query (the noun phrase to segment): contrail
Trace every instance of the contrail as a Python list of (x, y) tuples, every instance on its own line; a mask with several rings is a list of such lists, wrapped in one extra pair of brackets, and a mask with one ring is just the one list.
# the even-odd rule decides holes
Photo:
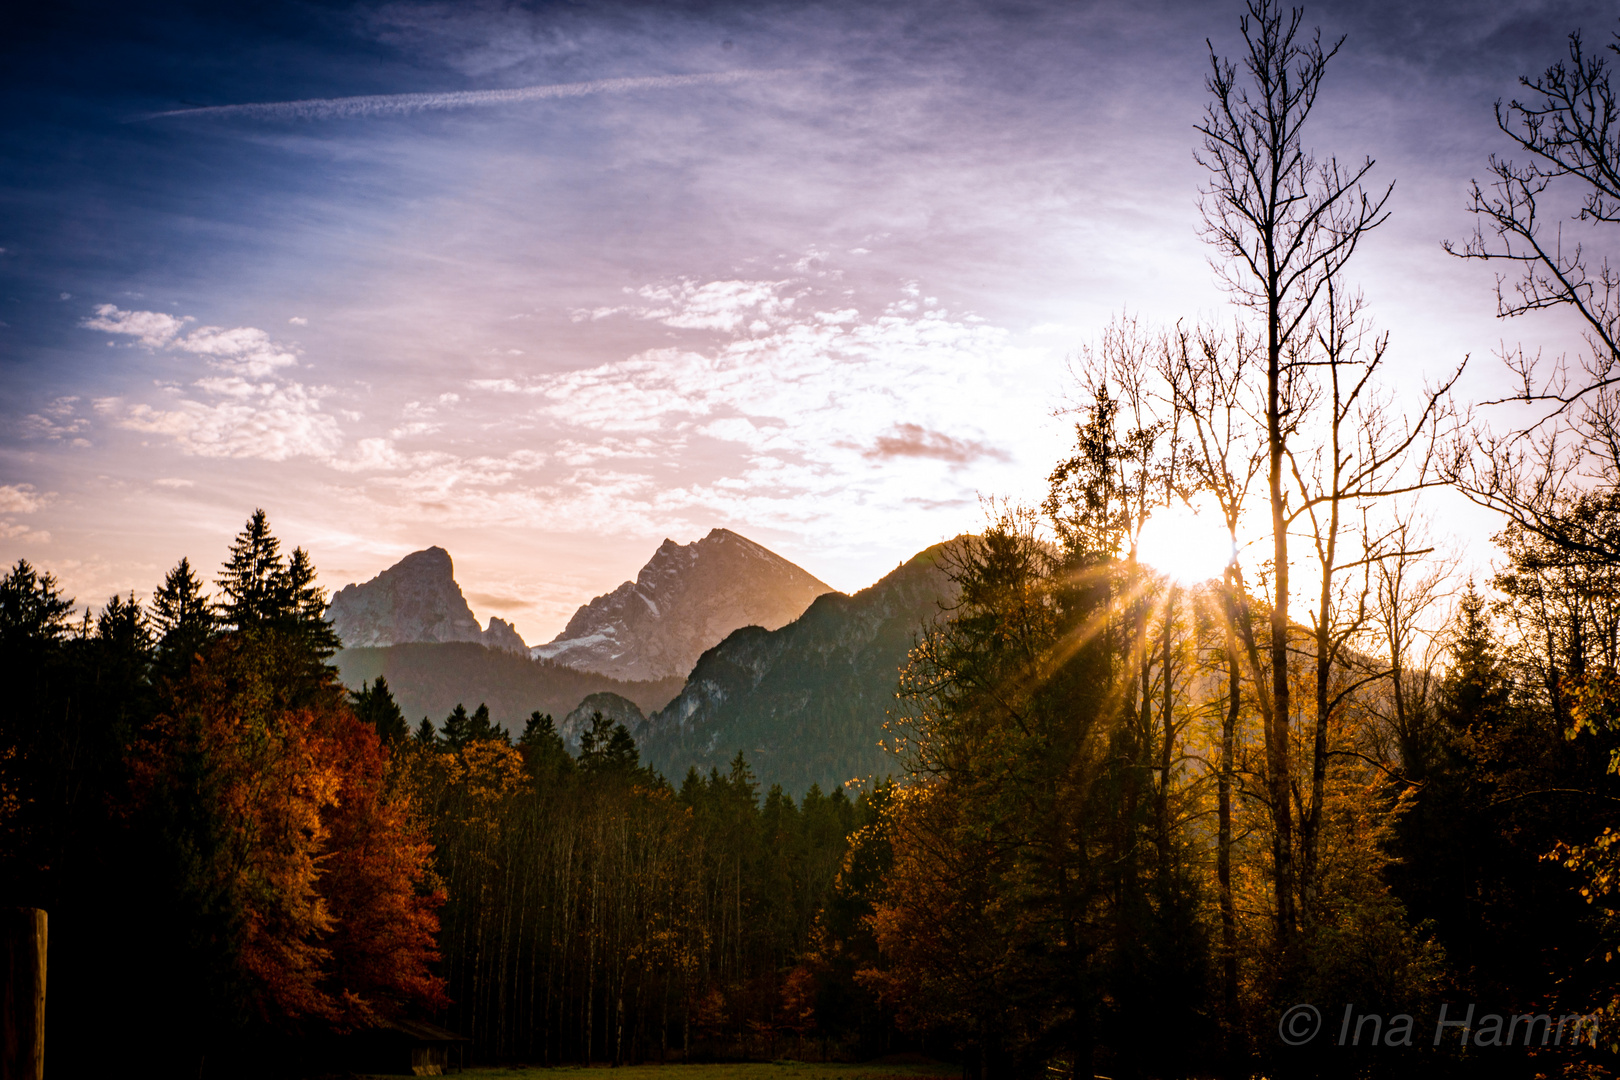
[(242, 116), (265, 119), (289, 119), (308, 120), (408, 114), (421, 111), (507, 104), (644, 89), (671, 88), (699, 85), (720, 85), (783, 74), (781, 69), (763, 70), (737, 70), (719, 73), (661, 76), (629, 77), (498, 90), (370, 95), (187, 108), (150, 114), (140, 119), (148, 120), (171, 117)]

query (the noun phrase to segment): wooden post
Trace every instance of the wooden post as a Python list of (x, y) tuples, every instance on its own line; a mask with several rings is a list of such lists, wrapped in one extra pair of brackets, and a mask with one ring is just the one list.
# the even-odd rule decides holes
[(45, 911), (32, 908), (0, 908), (0, 1080), (42, 1080), (43, 1072), (47, 942), (47, 917)]

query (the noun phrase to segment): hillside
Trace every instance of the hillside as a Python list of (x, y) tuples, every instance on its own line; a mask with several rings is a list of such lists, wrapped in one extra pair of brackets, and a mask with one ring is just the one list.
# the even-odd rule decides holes
[(517, 735), (530, 713), (537, 710), (561, 720), (589, 695), (604, 692), (617, 694), (649, 713), (663, 706), (681, 690), (680, 678), (625, 683), (605, 676), (469, 642), (419, 643), (342, 650), (334, 659), (345, 685), (353, 688), (382, 674), (412, 727), (426, 714), (438, 725), (458, 702), (471, 709), (481, 702), (488, 704), (493, 720)]
[(854, 778), (898, 772), (897, 760), (878, 746), (889, 710), (894, 706), (899, 673), (920, 630), (935, 619), (954, 590), (941, 564), (946, 543), (923, 551), (872, 586), (853, 595), (824, 594), (797, 620), (775, 631), (750, 626), (736, 631), (701, 657), (678, 697), (649, 719), (642, 745), (642, 757), (677, 782), (690, 766), (724, 768), (740, 749), (746, 754), (761, 782), (801, 792), (813, 781), (827, 788)]

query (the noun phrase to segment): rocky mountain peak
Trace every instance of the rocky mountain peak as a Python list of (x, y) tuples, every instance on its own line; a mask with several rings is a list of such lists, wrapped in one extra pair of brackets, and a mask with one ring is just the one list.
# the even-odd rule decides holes
[(488, 629), (481, 628), (454, 578), (453, 562), (448, 551), (436, 545), (408, 555), (366, 583), (347, 585), (332, 597), (326, 615), (346, 647), (382, 646), (415, 642), (475, 641), (492, 647), (522, 653), (527, 647), (511, 624), (492, 617)]
[(702, 539), (684, 546), (666, 538), (633, 580), (579, 608), (559, 637), (533, 650), (533, 655), (624, 680), (649, 680), (687, 674), (703, 652), (740, 627), (757, 624), (774, 630), (798, 617), (818, 595), (831, 591), (830, 587), (776, 553), (728, 529), (716, 528)]
[(596, 692), (585, 697), (578, 706), (569, 713), (556, 729), (570, 751), (577, 753), (581, 747), (582, 735), (590, 728), (596, 714), (600, 714), (608, 721), (623, 724), (632, 736), (639, 736), (646, 724), (646, 716), (636, 703), (618, 694), (610, 692)]

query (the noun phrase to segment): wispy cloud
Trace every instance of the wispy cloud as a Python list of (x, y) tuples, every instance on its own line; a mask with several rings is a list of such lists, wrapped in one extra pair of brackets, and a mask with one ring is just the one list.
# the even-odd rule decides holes
[[(52, 500), (54, 493), (37, 491), (31, 484), (0, 484), (0, 514), (16, 514), (27, 515), (36, 513), (42, 509)], [(34, 543), (48, 543), (51, 538), (50, 533), (7, 519), (0, 518), (0, 539), (17, 540)]]
[(46, 504), (50, 497), (49, 493), (41, 493), (35, 490), (33, 486), (28, 484), (0, 485), (0, 513), (17, 514), (28, 514), (36, 512)]
[(297, 365), (296, 350), (273, 340), (264, 330), (254, 327), (222, 328), (208, 325), (182, 333), (194, 319), (155, 311), (124, 310), (103, 303), (83, 327), (133, 337), (150, 348), (201, 356), (220, 374), (198, 378), (190, 384), (202, 394), (160, 406), (143, 403), (127, 404), (116, 399), (97, 400), (96, 409), (127, 430), (170, 437), (182, 452), (202, 457), (258, 458), (277, 462), (300, 456), (328, 459), (339, 453), (343, 440), (336, 418), (321, 408), (326, 389), (278, 378), (276, 372)]
[(879, 436), (863, 455), (870, 459), (886, 459), (902, 457), (933, 458), (956, 464), (964, 464), (983, 458), (1005, 461), (1010, 457), (1006, 451), (979, 440), (965, 439), (928, 429), (915, 423), (897, 423), (890, 432)]
[(130, 406), (119, 419), (119, 425), (131, 431), (168, 436), (186, 454), (207, 457), (255, 458), (278, 462), (299, 456), (330, 458), (342, 448), (342, 433), (335, 419), (321, 409), (321, 390), (295, 384), (283, 385), (238, 383), (223, 392), (213, 387), (203, 388), (228, 394), (225, 400), (205, 401), (185, 398), (168, 408), (155, 408), (142, 402)]
[(313, 120), (405, 115), (426, 111), (495, 106), (650, 89), (671, 89), (692, 86), (723, 85), (787, 74), (785, 69), (747, 70), (681, 75), (629, 77), (496, 90), (368, 95), (198, 107), (158, 112), (139, 119), (151, 120), (175, 117), (241, 117), (277, 120)]
[[(514, 520), (541, 509), (549, 521), (590, 521), (595, 528), (630, 529), (648, 517), (673, 524), (727, 520), (813, 532), (844, 530), (872, 504), (899, 507), (917, 490), (970, 503), (975, 487), (995, 485), (1001, 467), (1039, 437), (1025, 415), (1032, 385), (1040, 381), (1046, 354), (1015, 346), (1006, 331), (942, 309), (930, 298), (904, 298), (868, 314), (825, 301), (846, 299), (842, 291), (823, 296), (806, 280), (684, 280), (627, 291), (640, 302), (620, 309), (626, 316), (679, 329), (716, 332), (720, 340), (644, 350), (624, 359), (555, 374), (470, 380), (467, 388), (497, 411), (494, 398), (529, 398), (526, 417), (558, 436), (542, 488), (480, 492), (475, 510), (469, 500), (477, 480), (449, 463), (399, 480), (401, 493), (421, 500), (458, 487), (460, 509)], [(992, 442), (987, 429), (1010, 433)]]
[[(76, 403), (81, 399), (76, 395), (58, 397), (38, 412), (26, 415), (20, 425), (22, 433), (27, 437), (59, 441), (81, 435), (88, 427), (88, 420), (75, 414)], [(88, 445), (81, 437), (72, 440), (74, 445)]]
[(83, 327), (108, 333), (135, 337), (139, 343), (153, 349), (172, 349), (209, 357), (212, 366), (239, 376), (264, 377), (277, 369), (296, 365), (296, 351), (273, 341), (265, 331), (254, 327), (225, 328), (204, 325), (186, 334), (180, 333), (194, 318), (190, 316), (179, 317), (155, 311), (122, 310), (111, 304), (97, 305), (95, 316), (83, 321)]

